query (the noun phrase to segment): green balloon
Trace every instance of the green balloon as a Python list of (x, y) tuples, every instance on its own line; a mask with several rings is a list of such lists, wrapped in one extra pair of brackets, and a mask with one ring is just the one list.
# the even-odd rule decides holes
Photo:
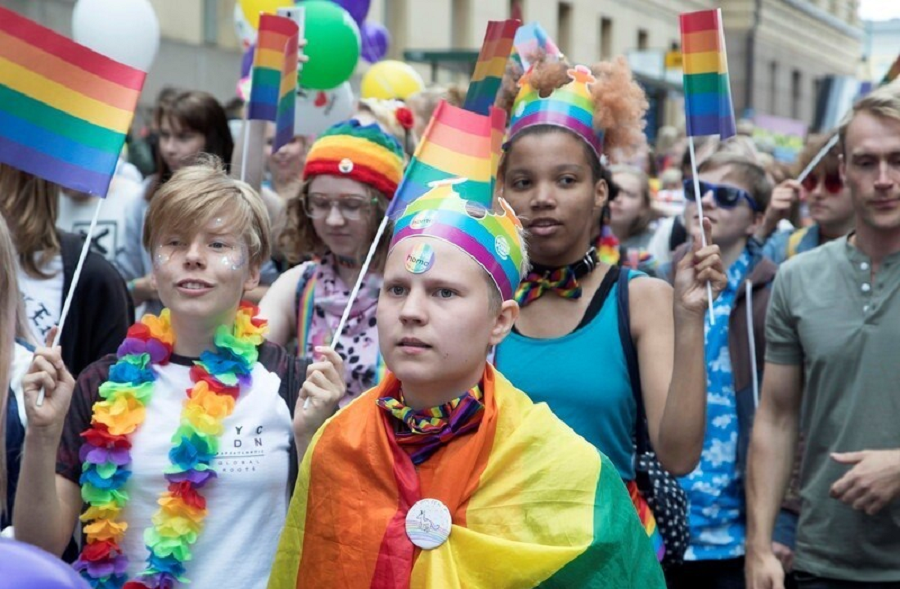
[(301, 70), (299, 83), (301, 87), (317, 90), (329, 90), (335, 88), (350, 79), (355, 69), (360, 56), (361, 40), (358, 26), (348, 12), (340, 6), (328, 0), (306, 0), (298, 4), (305, 8), (305, 36), (307, 43), (304, 53), (310, 58)]

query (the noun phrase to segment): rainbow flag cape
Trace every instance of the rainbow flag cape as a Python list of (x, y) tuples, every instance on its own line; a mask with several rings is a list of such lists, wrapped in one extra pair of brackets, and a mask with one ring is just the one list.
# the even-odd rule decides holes
[(495, 102), (512, 48), (515, 34), (520, 24), (518, 20), (512, 19), (503, 21), (489, 21), (485, 37), (467, 93), (464, 103), (463, 109), (483, 115), (488, 115), (490, 108)]
[(452, 178), (465, 178), (469, 181), (459, 185), (459, 192), (464, 199), (477, 201), (490, 208), (492, 204), (493, 189), (505, 131), (506, 113), (500, 109), (490, 106), (488, 115), (482, 115), (452, 106), (443, 101), (438, 105), (408, 166), (386, 213), (393, 219), (399, 217), (410, 203), (430, 190), (429, 184), (434, 181)]
[(291, 141), (294, 135), (295, 98), (298, 76), (298, 52), (299, 28), (296, 22), (289, 18), (264, 13), (260, 17), (259, 34), (255, 52), (248, 109), (248, 120), (268, 120), (276, 123), (276, 133), (273, 145), (273, 152)]
[(528, 71), (532, 60), (540, 51), (552, 58), (558, 58), (563, 54), (538, 22), (533, 22), (523, 25), (516, 31), (512, 58), (522, 66), (523, 71)]
[[(535, 404), (488, 365), (482, 380), (485, 410), (478, 430), (454, 439), (417, 468), (395, 439), (392, 417), (375, 405), (378, 398), (398, 394), (400, 384), (390, 371), (383, 382), (341, 410), (317, 432), (304, 458), (269, 582), (269, 589), (321, 588), (459, 589), (463, 587), (548, 588), (639, 587), (643, 589), (665, 588), (663, 574), (621, 479), (609, 460), (552, 414), (546, 404)], [(434, 550), (418, 550), (407, 537), (405, 521), (411, 506), (423, 498), (437, 499), (448, 508), (453, 522), (448, 539)]]
[(105, 197), (136, 108), (146, 73), (117, 62), (4, 8), (0, 8), (0, 162), (77, 191), (90, 193)]
[(726, 49), (720, 9), (680, 14), (680, 23), (682, 43), (684, 96), (687, 131), (688, 136), (719, 135), (722, 140), (735, 135), (735, 123), (728, 71)]

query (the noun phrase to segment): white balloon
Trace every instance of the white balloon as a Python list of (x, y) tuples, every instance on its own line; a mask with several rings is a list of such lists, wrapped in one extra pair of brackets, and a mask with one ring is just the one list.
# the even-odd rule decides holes
[(235, 5), (233, 18), (237, 37), (241, 43), (242, 51), (246, 52), (250, 47), (256, 43), (258, 33), (246, 19), (242, 8), (239, 1)]
[(295, 115), (295, 135), (315, 136), (321, 133), (333, 125), (351, 118), (355, 110), (355, 99), (349, 82), (345, 82), (336, 88), (324, 91), (299, 88), (297, 92)]
[(160, 37), (159, 23), (154, 10), (148, 0), (78, 0), (73, 12), (72, 22), (73, 28), (73, 37), (75, 41), (115, 60), (143, 71), (148, 71), (154, 60), (159, 47)]

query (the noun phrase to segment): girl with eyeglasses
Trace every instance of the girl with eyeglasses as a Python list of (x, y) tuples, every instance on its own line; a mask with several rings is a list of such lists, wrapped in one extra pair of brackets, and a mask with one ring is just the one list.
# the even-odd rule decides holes
[(383, 368), (378, 346), (375, 315), (388, 238), (381, 243), (352, 308), (346, 327), (339, 335), (335, 332), (366, 255), (402, 175), (403, 151), (398, 141), (374, 124), (364, 125), (354, 119), (336, 125), (318, 137), (308, 152), (299, 195), (288, 203), (284, 228), (277, 239), (281, 250), (291, 264), (299, 264), (286, 272), (272, 285), (260, 304), (261, 313), (269, 319), (269, 340), (284, 345), (296, 338), (298, 355), (311, 357), (315, 346), (329, 345), (338, 338), (336, 350), (345, 358), (346, 395), (341, 401), (342, 406), (379, 382)]
[[(849, 190), (844, 186), (839, 169), (839, 146), (834, 145), (802, 183), (792, 180), (785, 181), (778, 185), (773, 192), (770, 204), (766, 211), (764, 234), (756, 236), (765, 242), (764, 254), (778, 264), (796, 255), (810, 250), (849, 233), (855, 227), (855, 212)], [(791, 208), (797, 205), (798, 201), (807, 207), (810, 226), (776, 231), (777, 223), (787, 215)], [(816, 136), (809, 141), (797, 160), (796, 171), (804, 170), (834, 134)]]

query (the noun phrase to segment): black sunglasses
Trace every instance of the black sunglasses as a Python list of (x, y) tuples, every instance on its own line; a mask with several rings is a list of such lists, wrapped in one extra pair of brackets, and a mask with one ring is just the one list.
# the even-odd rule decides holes
[[(699, 190), (701, 197), (711, 191), (718, 206), (726, 208), (733, 208), (738, 205), (741, 199), (745, 199), (752, 210), (756, 212), (763, 212), (759, 205), (751, 195), (745, 190), (733, 186), (727, 185), (714, 184), (709, 182), (699, 181)], [(684, 195), (686, 200), (695, 201), (695, 194), (693, 181), (690, 177), (683, 180)]]

